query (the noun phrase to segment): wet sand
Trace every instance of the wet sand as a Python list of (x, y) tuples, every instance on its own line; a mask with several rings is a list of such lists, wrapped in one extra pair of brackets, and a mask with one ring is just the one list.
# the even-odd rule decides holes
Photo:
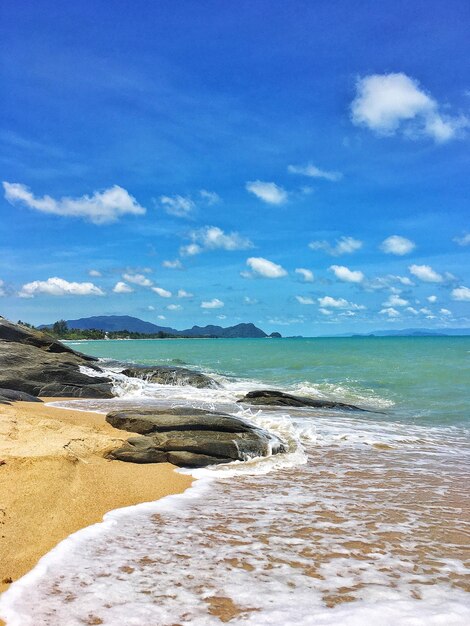
[(174, 466), (169, 464), (147, 465), (130, 464), (104, 459), (106, 452), (117, 447), (132, 434), (112, 428), (100, 414), (50, 407), (37, 403), (16, 402), (10, 405), (0, 405), (0, 590), (4, 591), (11, 583), (29, 571), (43, 555), (71, 533), (102, 520), (103, 515), (110, 510), (158, 499), (167, 495), (182, 492), (191, 484), (191, 478), (174, 472)]

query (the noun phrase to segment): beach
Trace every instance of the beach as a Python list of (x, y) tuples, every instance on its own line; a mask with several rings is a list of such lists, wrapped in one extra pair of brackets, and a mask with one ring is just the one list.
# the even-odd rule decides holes
[(106, 423), (102, 414), (58, 408), (39, 403), (17, 402), (10, 405), (0, 405), (0, 491), (2, 498), (0, 505), (1, 542), (0, 575), (2, 592), (9, 587), (9, 581), (15, 581), (32, 569), (40, 558), (64, 538), (80, 529), (100, 521), (108, 511), (157, 499), (170, 494), (181, 492), (191, 484), (191, 478), (175, 472), (173, 466), (167, 463), (142, 465), (105, 460), (104, 455), (129, 437), (129, 433), (114, 429)]

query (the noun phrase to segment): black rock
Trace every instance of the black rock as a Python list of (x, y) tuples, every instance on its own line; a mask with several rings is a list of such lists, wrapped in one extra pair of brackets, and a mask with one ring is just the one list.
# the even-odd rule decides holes
[(39, 398), (24, 392), (10, 389), (6, 389), (0, 388), (0, 397), (7, 400), (12, 401), (40, 402), (43, 402)]
[(172, 385), (187, 385), (199, 388), (214, 388), (219, 386), (216, 381), (202, 373), (185, 368), (180, 367), (160, 366), (152, 367), (136, 367), (124, 369), (122, 373), (128, 377), (139, 378), (146, 380), (153, 383)]
[(241, 399), (237, 401), (243, 403), (247, 403), (255, 405), (272, 406), (306, 407), (319, 408), (327, 408), (334, 409), (338, 408), (348, 410), (366, 411), (356, 406), (340, 402), (323, 400), (301, 396), (297, 396), (274, 390), (257, 390), (248, 393)]

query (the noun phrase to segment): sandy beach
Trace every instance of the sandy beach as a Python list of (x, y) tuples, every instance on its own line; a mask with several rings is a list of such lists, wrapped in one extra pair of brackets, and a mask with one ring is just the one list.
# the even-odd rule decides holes
[(32, 568), (41, 557), (67, 536), (84, 527), (100, 521), (106, 512), (118, 508), (158, 499), (167, 495), (184, 491), (191, 483), (191, 478), (175, 473), (171, 464), (141, 465), (106, 460), (104, 456), (106, 452), (118, 446), (119, 442), (128, 438), (130, 434), (115, 429), (105, 422), (104, 415), (95, 413), (61, 409), (38, 403), (18, 402), (0, 406), (0, 577), (2, 591)]

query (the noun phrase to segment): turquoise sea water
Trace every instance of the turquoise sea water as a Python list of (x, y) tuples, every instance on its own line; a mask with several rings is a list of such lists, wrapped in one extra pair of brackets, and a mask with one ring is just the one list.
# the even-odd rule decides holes
[[(28, 575), (13, 584), (0, 600), (0, 614), (10, 626), (81, 626), (85, 624), (140, 626), (343, 626), (468, 626), (470, 622), (470, 439), (470, 337), (434, 338), (384, 338), (245, 340), (162, 340), (69, 342), (74, 348), (98, 357), (114, 383), (115, 399), (67, 401), (64, 406), (103, 412), (130, 405), (183, 406), (221, 410), (241, 416), (277, 434), (288, 446), (288, 453), (192, 471), (196, 482), (184, 494), (110, 513), (102, 523), (76, 533), (51, 551)], [(352, 403), (372, 412), (250, 407), (237, 402), (247, 391), (267, 387)], [(207, 372), (221, 384), (213, 389), (154, 384), (122, 375), (122, 368), (128, 363), (184, 366)]]

